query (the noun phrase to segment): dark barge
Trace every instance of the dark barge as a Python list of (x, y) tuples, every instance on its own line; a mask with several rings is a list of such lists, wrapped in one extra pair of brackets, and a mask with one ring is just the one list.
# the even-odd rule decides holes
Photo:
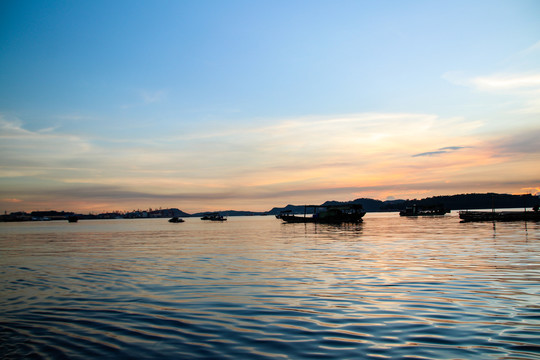
[[(358, 223), (362, 221), (362, 218), (366, 213), (361, 205), (353, 205), (329, 205), (325, 206), (315, 205), (304, 205), (304, 212), (303, 216), (298, 216), (290, 212), (283, 212), (276, 217), (288, 223), (318, 223), (329, 224), (352, 223)], [(307, 216), (307, 208), (313, 208), (313, 216)]]
[(533, 211), (460, 211), (459, 216), (462, 222), (469, 222), (492, 221), (540, 221), (540, 212), (538, 211), (538, 207), (535, 207)]

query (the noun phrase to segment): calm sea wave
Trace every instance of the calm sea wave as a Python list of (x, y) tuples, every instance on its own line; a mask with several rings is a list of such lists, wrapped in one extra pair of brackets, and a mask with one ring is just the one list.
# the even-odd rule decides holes
[(368, 213), (360, 225), (285, 224), (273, 217), (233, 217), (221, 224), (188, 217), (185, 223), (171, 224), (165, 219), (58, 222), (0, 223), (0, 356), (5, 359), (25, 358), (76, 359), (112, 358), (275, 359), (540, 359), (540, 223), (460, 223), (456, 213), (434, 218), (403, 218), (394, 213)]

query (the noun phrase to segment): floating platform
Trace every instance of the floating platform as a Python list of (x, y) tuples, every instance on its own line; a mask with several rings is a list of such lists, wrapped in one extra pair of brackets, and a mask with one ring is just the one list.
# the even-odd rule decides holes
[(459, 216), (462, 222), (468, 222), (491, 221), (540, 221), (540, 212), (538, 211), (471, 211), (460, 211)]

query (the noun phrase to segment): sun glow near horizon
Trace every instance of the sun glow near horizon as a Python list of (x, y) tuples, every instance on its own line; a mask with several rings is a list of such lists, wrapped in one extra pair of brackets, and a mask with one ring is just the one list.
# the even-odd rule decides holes
[[(504, 140), (469, 136), (470, 129), (479, 127), (463, 119), (442, 119), (426, 114), (369, 114), (342, 116), (278, 121), (274, 119), (274, 124), (237, 130), (233, 136), (224, 137), (218, 134), (199, 142), (197, 137), (190, 141), (190, 152), (182, 154), (170, 141), (167, 145), (128, 151), (124, 149), (110, 157), (103, 155), (107, 150), (86, 139), (78, 152), (57, 157), (55, 150), (60, 134), (33, 132), (19, 128), (19, 132), (24, 139), (26, 152), (19, 148), (11, 160), (17, 176), (10, 177), (4, 172), (3, 183), (11, 188), (9, 193), (32, 194), (26, 197), (21, 196), (17, 202), (3, 200), (6, 204), (25, 208), (27, 202), (50, 203), (52, 207), (56, 199), (66, 200), (86, 196), (89, 203), (84, 209), (93, 209), (92, 199), (97, 200), (102, 208), (115, 207), (123, 203), (140, 208), (144, 202), (159, 203), (152, 205), (180, 207), (194, 211), (250, 206), (250, 210), (264, 211), (271, 207), (305, 199), (323, 201), (336, 198), (343, 201), (366, 196), (377, 198), (412, 196), (417, 197), (438, 195), (445, 188), (460, 192), (477, 191), (482, 188), (489, 190), (492, 182), (496, 191), (516, 192), (516, 183), (529, 181), (534, 186), (535, 176), (528, 170), (538, 160), (538, 154), (527, 153), (506, 155), (492, 144), (503, 144)], [(20, 178), (42, 178), (50, 184), (51, 191), (39, 194), (31, 191), (32, 181), (26, 186), (18, 182)], [(17, 166), (31, 158), (41, 163), (38, 175), (35, 167)], [(493, 180), (502, 167), (513, 170), (506, 176), (507, 186), (504, 178)], [(4, 136), (4, 143), (21, 141), (14, 130), (10, 136)], [(65, 168), (65, 162), (81, 162), (86, 166)], [(4, 122), (4, 126), (16, 129), (16, 125)], [(116, 198), (111, 204), (106, 201), (107, 197)]]

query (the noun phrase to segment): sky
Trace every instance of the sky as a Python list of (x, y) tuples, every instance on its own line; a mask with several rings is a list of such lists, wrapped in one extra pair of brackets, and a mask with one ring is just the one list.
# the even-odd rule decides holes
[(323, 1), (281, 0), (106, 1), (0, 0), (0, 212), (47, 210), (96, 212), (175, 207), (190, 213), (231, 209), (261, 211), (289, 204), (315, 204), (330, 200), (346, 201), (364, 197), (376, 199), (408, 199), (476, 192), (540, 193), (540, 0)]

